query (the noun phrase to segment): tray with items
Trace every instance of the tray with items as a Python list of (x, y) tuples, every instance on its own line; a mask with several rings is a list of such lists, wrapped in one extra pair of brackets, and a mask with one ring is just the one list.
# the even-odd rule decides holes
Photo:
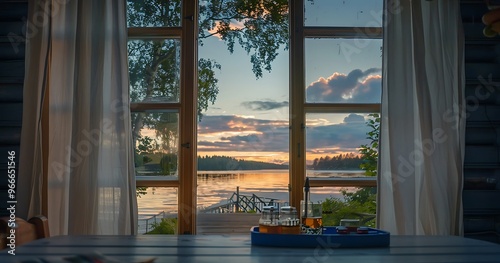
[(368, 227), (348, 228), (344, 226), (328, 226), (322, 228), (321, 234), (295, 234), (273, 233), (261, 233), (258, 226), (251, 227), (251, 244), (257, 246), (286, 247), (314, 248), (318, 247), (341, 248), (357, 248), (380, 247), (386, 247), (390, 245), (390, 232)]

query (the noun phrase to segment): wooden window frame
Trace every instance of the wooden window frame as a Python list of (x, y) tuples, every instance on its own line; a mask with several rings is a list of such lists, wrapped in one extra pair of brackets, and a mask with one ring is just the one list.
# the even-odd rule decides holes
[[(306, 135), (305, 131), (306, 117), (306, 113), (380, 113), (380, 103), (371, 103), (367, 104), (355, 103), (345, 103), (341, 104), (327, 103), (307, 103), (305, 93), (305, 39), (310, 38), (374, 39), (383, 39), (382, 27), (357, 27), (307, 26), (304, 25), (305, 18), (304, 7), (305, 0), (289, 1), (290, 13), (290, 69), (289, 67), (290, 81), (289, 91), (290, 97), (290, 112), (289, 172), (290, 192), (289, 198), (291, 206), (300, 207), (300, 202), (303, 198), (303, 187), (306, 175)], [(376, 187), (377, 183), (376, 178), (357, 179), (341, 178), (311, 178), (310, 187), (344, 187), (348, 186), (361, 187)]]
[(141, 112), (151, 110), (176, 110), (179, 114), (179, 148), (178, 180), (164, 180), (143, 176), (136, 176), (136, 187), (171, 187), (178, 188), (178, 219), (177, 229), (179, 234), (196, 234), (196, 216), (197, 154), (197, 132), (196, 128), (197, 112), (197, 48), (198, 18), (198, 0), (183, 0), (182, 5), (182, 22), (180, 27), (133, 27), (128, 29), (128, 40), (139, 39), (180, 39), (181, 44), (180, 99), (178, 103), (131, 103), (130, 108), (131, 112)]

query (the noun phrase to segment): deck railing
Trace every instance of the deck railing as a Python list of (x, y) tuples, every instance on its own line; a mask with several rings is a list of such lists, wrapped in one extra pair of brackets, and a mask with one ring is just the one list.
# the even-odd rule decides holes
[(254, 194), (248, 195), (240, 194), (238, 186), (234, 193), (233, 193), (226, 203), (208, 207), (200, 210), (200, 212), (205, 213), (236, 213), (240, 212), (249, 213), (261, 213), (264, 206), (273, 206), (279, 209), (283, 205), (288, 205), (288, 203), (276, 198), (261, 197)]
[(159, 224), (163, 218), (175, 217), (178, 215), (176, 214), (169, 214), (164, 211), (161, 212), (155, 215), (153, 215), (147, 218), (139, 219), (138, 222), (138, 234), (144, 234), (153, 229), (155, 224)]

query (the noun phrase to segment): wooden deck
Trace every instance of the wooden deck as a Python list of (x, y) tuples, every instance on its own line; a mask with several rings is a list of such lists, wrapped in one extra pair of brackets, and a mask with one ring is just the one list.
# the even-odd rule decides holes
[(218, 214), (214, 213), (197, 213), (197, 235), (224, 234), (249, 234), (251, 226), (257, 226), (260, 218), (261, 214), (253, 213), (222, 213)]

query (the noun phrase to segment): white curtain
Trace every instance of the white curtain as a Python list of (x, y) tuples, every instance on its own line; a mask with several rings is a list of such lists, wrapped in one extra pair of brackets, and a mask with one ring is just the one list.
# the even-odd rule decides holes
[[(72, 234), (136, 234), (137, 224), (137, 213), (128, 90), (126, 7), (124, 1), (82, 0), (40, 0), (29, 2), (29, 16), (27, 30), (25, 96), (21, 151), (21, 160), (19, 190), (25, 198), (19, 201), (26, 218), (41, 213), (42, 173), (42, 134), (48, 135), (48, 216), (51, 235)], [(42, 108), (43, 100), (48, 100), (48, 130), (42, 126), (43, 119)]]
[(462, 192), (465, 120), (463, 112), (464, 108), (464, 41), (461, 22), (460, 1), (386, 0), (385, 5), (384, 43), (383, 54), (383, 93), (382, 98), (377, 217), (378, 227), (400, 235), (462, 235)]

